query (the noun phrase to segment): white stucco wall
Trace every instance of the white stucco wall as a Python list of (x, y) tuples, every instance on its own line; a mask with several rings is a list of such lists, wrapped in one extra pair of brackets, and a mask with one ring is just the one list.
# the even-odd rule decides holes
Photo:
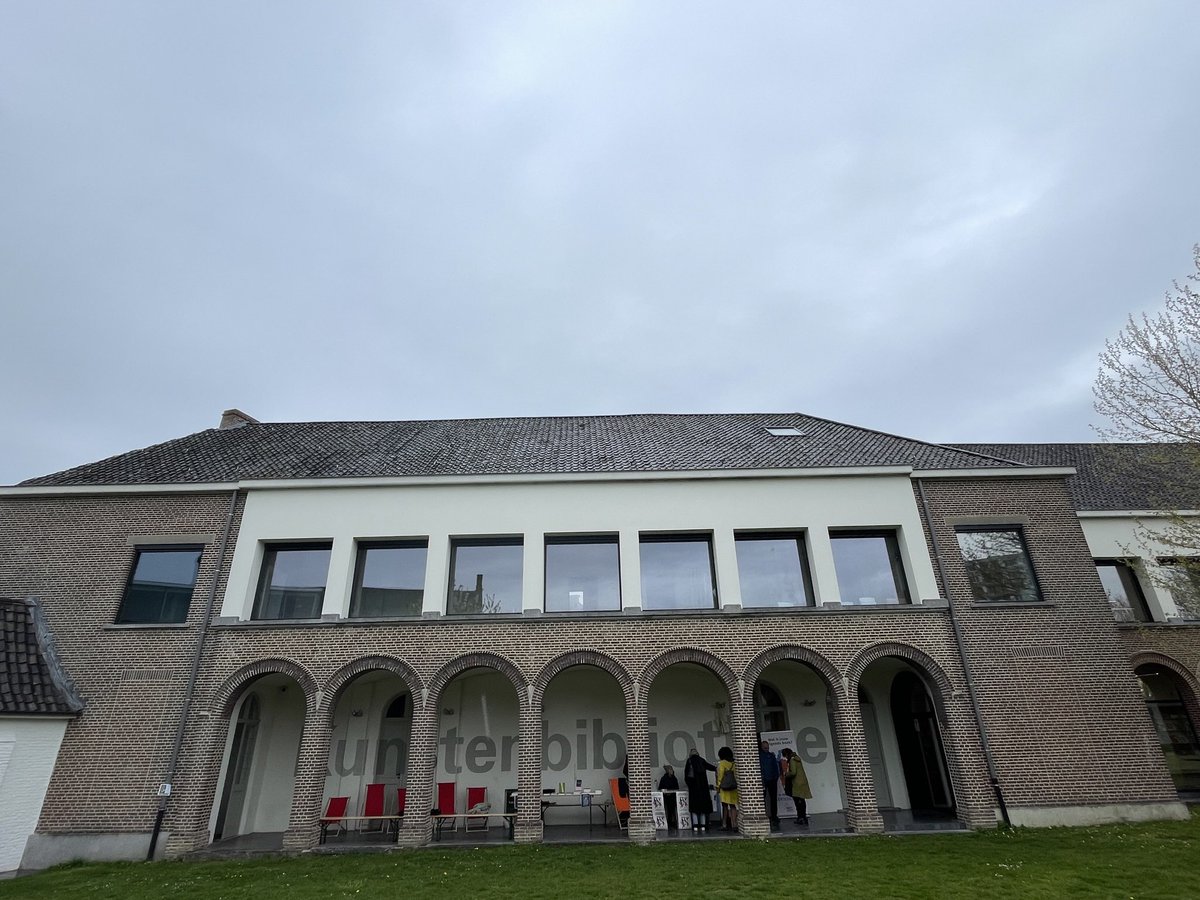
[(1133, 559), (1138, 579), (1153, 617), (1157, 622), (1180, 616), (1179, 607), (1164, 581), (1164, 570), (1155, 563), (1156, 558), (1182, 556), (1179, 548), (1166, 545), (1152, 538), (1157, 523), (1154, 518), (1130, 512), (1105, 515), (1082, 513), (1079, 519), (1093, 559)]
[(224, 617), (250, 618), (264, 541), (332, 540), (333, 544), (323, 613), (345, 616), (349, 608), (357, 539), (428, 538), (424, 611), (433, 614), (444, 612), (451, 536), (524, 536), (523, 609), (540, 610), (543, 605), (543, 547), (546, 534), (605, 533), (619, 535), (623, 607), (641, 607), (639, 532), (711, 532), (720, 604), (741, 604), (734, 541), (734, 530), (804, 530), (817, 603), (841, 600), (829, 536), (830, 528), (895, 528), (913, 601), (937, 597), (934, 575), (908, 476), (901, 474), (785, 478), (743, 477), (693, 479), (483, 483), (253, 490), (248, 495), (222, 609)]
[(0, 721), (0, 873), (17, 869), (20, 865), (27, 840), (36, 828), (47, 788), (67, 725), (67, 719), (3, 717)]

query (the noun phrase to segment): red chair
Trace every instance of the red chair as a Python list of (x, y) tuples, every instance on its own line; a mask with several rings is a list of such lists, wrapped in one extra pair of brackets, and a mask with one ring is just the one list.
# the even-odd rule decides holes
[[(479, 830), (486, 831), (488, 827), (488, 817), (486, 813), (491, 811), (487, 803), (487, 787), (467, 787), (466, 810), (464, 830), (468, 831)], [(483, 815), (471, 815), (472, 812), (480, 812), (484, 811)]]
[(405, 813), (406, 799), (406, 787), (397, 787), (397, 815), (403, 817)]
[(347, 813), (349, 796), (329, 797), (324, 815), (319, 819), (320, 831), (320, 843), (325, 842), (329, 828), (335, 826), (339, 829), (339, 833), (344, 833), (346, 829), (343, 820)]
[[(456, 815), (456, 782), (437, 782), (437, 808), (440, 814), (450, 816)], [(457, 831), (458, 824), (457, 819), (453, 819), (453, 830)]]
[(366, 794), (362, 814), (363, 824), (372, 819), (381, 819), (381, 830), (383, 830), (383, 823), (382, 818), (385, 814), (384, 808), (385, 798), (385, 783), (372, 783), (367, 785)]

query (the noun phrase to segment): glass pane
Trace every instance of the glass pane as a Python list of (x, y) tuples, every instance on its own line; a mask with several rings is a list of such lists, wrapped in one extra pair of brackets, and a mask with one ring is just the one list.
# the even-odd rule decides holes
[(1039, 600), (1031, 566), (1019, 533), (1015, 531), (970, 531), (957, 533), (957, 538), (975, 599), (981, 601), (1031, 602)]
[(640, 544), (642, 607), (648, 610), (673, 609), (710, 609), (717, 606), (712, 577), (711, 544), (706, 538), (702, 540), (644, 541)]
[(843, 605), (887, 605), (907, 602), (907, 593), (897, 576), (893, 562), (893, 552), (889, 545), (890, 537), (885, 535), (857, 536), (832, 535), (831, 542), (841, 599)]
[(522, 609), (523, 548), (520, 543), (499, 544), (456, 544), (453, 548), (451, 579), (447, 608), (447, 615), (468, 615), (489, 613), (519, 613)]
[(299, 549), (269, 548), (264, 561), (264, 579), (254, 618), (271, 619), (293, 619), (320, 618), (331, 549), (327, 547)]
[(760, 538), (738, 537), (735, 543), (743, 607), (777, 607), (804, 606), (812, 603), (806, 588), (800, 543), (797, 538)]
[(360, 580), (356, 588), (350, 616), (355, 617), (396, 616), (420, 616), (422, 611), (427, 549), (423, 546), (390, 547), (364, 546), (360, 548)]
[(176, 623), (185, 622), (197, 575), (201, 549), (161, 551), (139, 551), (131, 580), (126, 590), (117, 621), (121, 623)]
[(1116, 621), (1149, 621), (1149, 615), (1134, 572), (1128, 565), (1120, 562), (1096, 562), (1097, 572)]
[(546, 543), (546, 579), (545, 611), (550, 612), (583, 611), (620, 611), (621, 604), (618, 543), (614, 541), (600, 541), (592, 543)]

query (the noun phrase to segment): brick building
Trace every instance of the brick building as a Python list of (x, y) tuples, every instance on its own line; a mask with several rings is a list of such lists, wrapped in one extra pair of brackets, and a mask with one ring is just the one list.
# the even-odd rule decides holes
[[(1128, 489), (1135, 467), (1110, 467), (1090, 445), (944, 447), (801, 415), (652, 415), (418, 422), (262, 423), (230, 410), (217, 428), (0, 490), (0, 596), (38, 599), (85, 709), (68, 726), (24, 865), (33, 867), (79, 856), (144, 858), (150, 845), (174, 855), (251, 834), (274, 835), (286, 850), (313, 847), (327, 798), (346, 795), (361, 810), (369, 785), (384, 785), (388, 814), (406, 797), (399, 843), (418, 846), (431, 840), (431, 818), (410, 813), (445, 804), (447, 783), (460, 810), (468, 787), (486, 790), (495, 807), (515, 789), (514, 840), (535, 843), (546, 835), (541, 792), (567, 785), (606, 789), (628, 763), (630, 840), (655, 839), (650, 792), (664, 766), (729, 745), (740, 765), (742, 834), (769, 834), (756, 750), (759, 734), (783, 734), (806, 762), (813, 828), (875, 832), (922, 822), (1048, 824), (1182, 816), (1198, 774), (1195, 732), (1200, 633), (1183, 592), (1151, 587), (1166, 556), (1131, 551), (1127, 540), (1153, 507)], [(588, 822), (584, 807), (553, 812), (561, 825)]]

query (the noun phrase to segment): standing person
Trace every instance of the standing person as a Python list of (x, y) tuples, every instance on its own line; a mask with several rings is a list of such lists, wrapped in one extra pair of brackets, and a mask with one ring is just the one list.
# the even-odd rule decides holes
[(666, 765), (658, 784), (658, 791), (663, 792), (664, 807), (667, 818), (668, 830), (677, 830), (679, 826), (678, 820), (677, 799), (676, 793), (679, 789), (679, 783), (671, 765)]
[(803, 764), (798, 755), (789, 748), (785, 748), (782, 752), (787, 764), (787, 770), (785, 776), (785, 788), (794, 801), (797, 812), (796, 825), (809, 825), (806, 800), (812, 797), (811, 788)]
[(708, 823), (708, 817), (713, 811), (707, 772), (716, 771), (716, 767), (700, 756), (696, 749), (692, 747), (684, 769), (684, 779), (688, 790), (693, 830), (706, 830)]
[(778, 784), (781, 773), (778, 758), (771, 752), (769, 742), (763, 739), (760, 745), (759, 761), (764, 791), (765, 806), (769, 821), (770, 828), (778, 831), (781, 827), (778, 810)]
[(737, 805), (739, 800), (736, 780), (737, 770), (731, 747), (725, 746), (718, 751), (719, 762), (716, 769), (716, 776), (720, 801), (722, 805), (723, 830), (728, 831), (736, 830), (737, 824)]

